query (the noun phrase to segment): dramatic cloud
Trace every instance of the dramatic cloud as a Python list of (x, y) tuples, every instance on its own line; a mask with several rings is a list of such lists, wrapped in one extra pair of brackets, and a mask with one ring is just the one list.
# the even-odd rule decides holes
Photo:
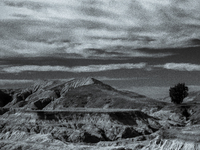
[[(99, 72), (111, 70), (126, 69), (142, 69), (150, 71), (155, 69), (156, 68), (160, 68), (172, 70), (183, 71), (200, 71), (200, 65), (187, 63), (167, 63), (163, 65), (149, 65), (145, 63), (126, 63), (122, 64), (114, 64), (98, 65), (78, 66), (71, 67), (63, 66), (56, 66), (44, 65), (46, 66), (33, 65), (13, 66), (1, 65), (0, 68), (0, 72), (3, 73), (14, 73), (29, 72), (33, 71), (38, 72), (49, 72), (47, 71), (54, 72), (71, 72), (75, 73), (94, 72)], [(119, 80), (121, 79), (119, 78), (107, 79), (107, 77), (103, 78), (103, 77), (100, 78), (103, 80)], [(125, 80), (136, 79), (139, 77), (135, 78), (122, 78), (121, 80)]]
[[(31, 0), (27, 1), (21, 0), (2, 0), (0, 3), (0, 35), (0, 57), (23, 57), (52, 56), (86, 58), (106, 58), (131, 57), (165, 57), (172, 54), (161, 52), (155, 54), (150, 51), (145, 53), (139, 50), (141, 48), (155, 48), (178, 47), (195, 46), (199, 45), (200, 19), (200, 0), (166, 0), (162, 1), (154, 0), (128, 0), (124, 1), (118, 0), (97, 0), (93, 1), (87, 0), (82, 1), (78, 0), (56, 0), (58, 1), (48, 0), (43, 1), (37, 0)], [(95, 49), (102, 50), (97, 52)]]
[(78, 73), (85, 72), (98, 72), (110, 70), (125, 69), (141, 69), (146, 67), (146, 63), (138, 63), (136, 64), (127, 63), (123, 64), (114, 64), (102, 65), (98, 65), (80, 66), (73, 67), (59, 66), (45, 66), (27, 65), (23, 66), (5, 67), (5, 65), (3, 69), (1, 69), (2, 72), (11, 73), (17, 73), (31, 71), (40, 71), (38, 72), (45, 71), (53, 71), (70, 72)]
[(200, 65), (196, 64), (184, 63), (167, 63), (163, 65), (156, 65), (153, 67), (160, 67), (166, 69), (174, 70), (181, 71), (200, 71)]

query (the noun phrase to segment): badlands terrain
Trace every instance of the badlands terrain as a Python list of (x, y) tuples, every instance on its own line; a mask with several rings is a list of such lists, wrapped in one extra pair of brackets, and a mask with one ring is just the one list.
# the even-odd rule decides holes
[(93, 78), (82, 78), (78, 79), (73, 79), (69, 81), (60, 80), (44, 81), (39, 81), (28, 88), (16, 89), (0, 89), (0, 150), (63, 150), (61, 149), (72, 150), (145, 150), (196, 150), (200, 149), (200, 92), (191, 92), (182, 104), (176, 105), (170, 102), (169, 98), (158, 100), (152, 99), (134, 92), (128, 91), (118, 90)]

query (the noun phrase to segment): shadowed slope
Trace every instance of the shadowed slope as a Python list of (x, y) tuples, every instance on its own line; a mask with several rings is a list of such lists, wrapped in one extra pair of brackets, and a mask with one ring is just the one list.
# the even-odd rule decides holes
[(0, 90), (0, 107), (2, 107), (9, 103), (12, 99), (12, 98), (9, 94), (5, 93), (4, 92)]
[(121, 91), (119, 91), (115, 89), (110, 86), (103, 83), (93, 78), (85, 79), (87, 80), (81, 80), (80, 79), (78, 83), (77, 80), (73, 80), (68, 83), (66, 83), (64, 88), (61, 91), (61, 97), (53, 101), (47, 106), (43, 109), (50, 110), (59, 109), (63, 109), (71, 107), (76, 107), (97, 108), (133, 108), (131, 109), (140, 108), (155, 106), (159, 106), (163, 107), (164, 103), (146, 97), (133, 92)]

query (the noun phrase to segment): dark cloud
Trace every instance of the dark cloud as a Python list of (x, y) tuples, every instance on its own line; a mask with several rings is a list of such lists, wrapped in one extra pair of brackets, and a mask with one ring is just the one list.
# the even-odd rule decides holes
[(110, 37), (96, 36), (90, 36), (91, 39), (95, 39), (100, 40), (100, 39), (107, 40), (112, 40), (115, 41), (113, 40), (128, 41), (141, 41), (145, 43), (151, 42), (156, 40), (152, 38), (147, 36), (143, 36), (133, 35), (129, 34), (128, 37)]
[(191, 39), (191, 45), (196, 46), (200, 46), (200, 39)]
[(77, 10), (79, 10), (81, 14), (87, 15), (87, 16), (102, 17), (115, 18), (118, 17), (114, 14), (110, 12), (108, 12), (105, 10), (100, 9), (96, 7), (94, 7), (91, 5), (87, 6), (89, 5), (82, 5), (78, 7)]
[(23, 14), (16, 14), (18, 13), (12, 15), (12, 16), (20, 18), (26, 18), (30, 16)]
[(106, 50), (100, 49), (96, 49), (92, 48), (90, 49), (86, 49), (86, 51), (90, 52), (96, 55), (102, 55), (109, 56), (109, 55), (114, 57), (115, 56), (119, 56), (117, 57), (124, 55), (124, 53), (120, 52), (110, 51), (110, 52)]
[(43, 5), (45, 4), (40, 2), (26, 1), (4, 1), (4, 4), (8, 6), (15, 7), (20, 7), (18, 8), (23, 7), (24, 7), (28, 9), (32, 9), (37, 11), (42, 9), (48, 5)]

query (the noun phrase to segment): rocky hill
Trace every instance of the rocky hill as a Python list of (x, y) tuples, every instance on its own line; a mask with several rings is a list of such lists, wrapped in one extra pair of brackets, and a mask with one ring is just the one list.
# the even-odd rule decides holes
[(200, 98), (198, 92), (191, 94), (187, 101), (179, 105), (158, 101), (136, 93), (128, 91), (120, 91), (93, 78), (78, 78), (80, 79), (64, 80), (38, 81), (29, 88), (13, 90), (11, 89), (0, 91), (0, 145), (1, 149), (31, 149), (110, 149), (153, 149), (195, 149), (199, 146), (200, 138)]
[(93, 78), (81, 78), (79, 79), (75, 79), (68, 81), (61, 81), (57, 80), (51, 81), (44, 81), (36, 82), (32, 87), (18, 91), (13, 94), (13, 100), (8, 102), (3, 108), (19, 108), (35, 110), (62, 110), (73, 107), (75, 108), (79, 107), (90, 108), (122, 108), (139, 109), (137, 108), (144, 109), (158, 109), (166, 104), (163, 102), (157, 101), (149, 98), (145, 96), (132, 92), (124, 91), (120, 91)]

